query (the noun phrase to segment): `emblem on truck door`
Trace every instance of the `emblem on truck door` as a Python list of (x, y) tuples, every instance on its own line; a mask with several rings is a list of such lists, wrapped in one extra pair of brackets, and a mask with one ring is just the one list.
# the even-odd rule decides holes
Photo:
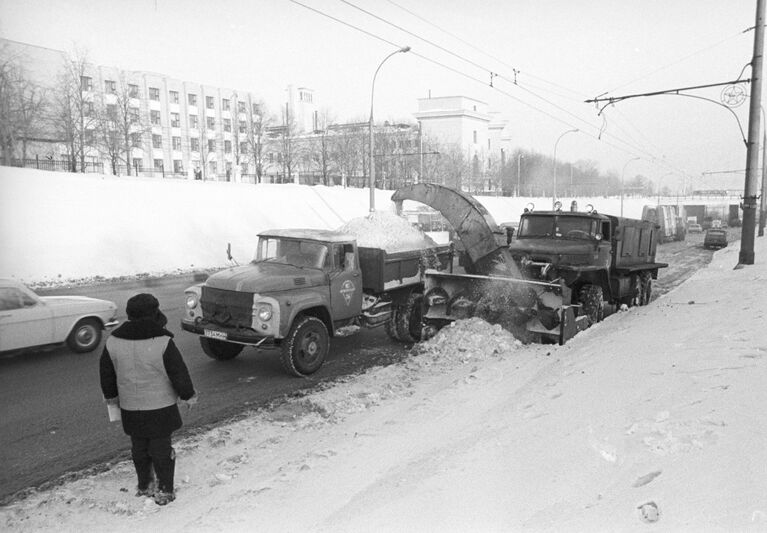
[(340, 293), (341, 293), (344, 299), (347, 306), (350, 304), (351, 298), (356, 289), (356, 288), (352, 281), (348, 280), (345, 280), (342, 285), (340, 289)]

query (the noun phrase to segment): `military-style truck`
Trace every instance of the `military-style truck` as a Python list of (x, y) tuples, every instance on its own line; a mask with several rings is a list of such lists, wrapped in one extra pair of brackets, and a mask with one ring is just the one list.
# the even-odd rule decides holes
[(452, 265), (452, 248), (448, 246), (392, 252), (379, 248), (358, 246), (354, 236), (331, 231), (308, 229), (276, 229), (259, 233), (255, 258), (251, 263), (221, 270), (204, 281), (185, 290), (185, 313), (181, 322), (182, 329), (199, 335), (203, 351), (213, 359), (228, 360), (238, 356), (245, 346), (280, 348), (282, 366), (290, 375), (307, 376), (317, 371), (325, 360), (330, 348), (330, 340), (339, 328), (351, 325), (366, 327), (384, 326), (391, 337), (405, 341), (420, 338), (423, 283), (422, 276), (425, 269), (444, 269)]
[(403, 200), (418, 201), (436, 209), (450, 222), (463, 245), (464, 255), (460, 260), (467, 273), (425, 271), (422, 339), (427, 339), (443, 326), (455, 320), (475, 316), (500, 324), (526, 342), (557, 342), (561, 344), (581, 330), (603, 319), (606, 305), (644, 305), (650, 302), (652, 281), (667, 264), (654, 261), (659, 238), (659, 226), (652, 222), (601, 214), (592, 208), (580, 213), (574, 201), (569, 212), (562, 210), (559, 201), (552, 211), (534, 211), (532, 206), (522, 214), (516, 236), (509, 241), (484, 207), (466, 193), (434, 184), (418, 184), (397, 190), (392, 198), (400, 210)]

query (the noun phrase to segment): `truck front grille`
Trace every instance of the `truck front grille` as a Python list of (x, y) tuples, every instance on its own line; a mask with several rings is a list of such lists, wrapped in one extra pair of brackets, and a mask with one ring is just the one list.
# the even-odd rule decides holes
[(204, 319), (221, 326), (237, 328), (250, 328), (252, 323), (252, 310), (253, 294), (244, 292), (223, 290), (203, 286), (200, 300)]

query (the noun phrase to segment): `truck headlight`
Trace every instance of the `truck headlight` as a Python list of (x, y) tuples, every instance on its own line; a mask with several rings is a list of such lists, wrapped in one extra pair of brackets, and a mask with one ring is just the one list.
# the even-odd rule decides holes
[(198, 304), (198, 297), (196, 294), (192, 293), (187, 293), (186, 296), (185, 304), (187, 308), (187, 309), (191, 310), (196, 308)]
[(273, 317), (272, 307), (270, 304), (261, 304), (257, 310), (257, 318), (263, 322), (267, 322)]

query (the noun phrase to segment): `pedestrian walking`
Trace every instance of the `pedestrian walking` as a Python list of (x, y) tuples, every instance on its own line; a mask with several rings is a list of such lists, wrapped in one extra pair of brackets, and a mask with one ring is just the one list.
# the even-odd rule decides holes
[(180, 400), (190, 408), (198, 399), (186, 365), (173, 340), (173, 334), (166, 329), (167, 319), (160, 310), (158, 301), (152, 294), (142, 293), (129, 298), (126, 307), (128, 320), (112, 332), (107, 341), (100, 359), (100, 377), (102, 393), (108, 404), (119, 405), (123, 429), (131, 439), (131, 453), (138, 480), (136, 496), (151, 496), (159, 506), (175, 500), (174, 482), (175, 455), (170, 436), (183, 425), (177, 402)]

